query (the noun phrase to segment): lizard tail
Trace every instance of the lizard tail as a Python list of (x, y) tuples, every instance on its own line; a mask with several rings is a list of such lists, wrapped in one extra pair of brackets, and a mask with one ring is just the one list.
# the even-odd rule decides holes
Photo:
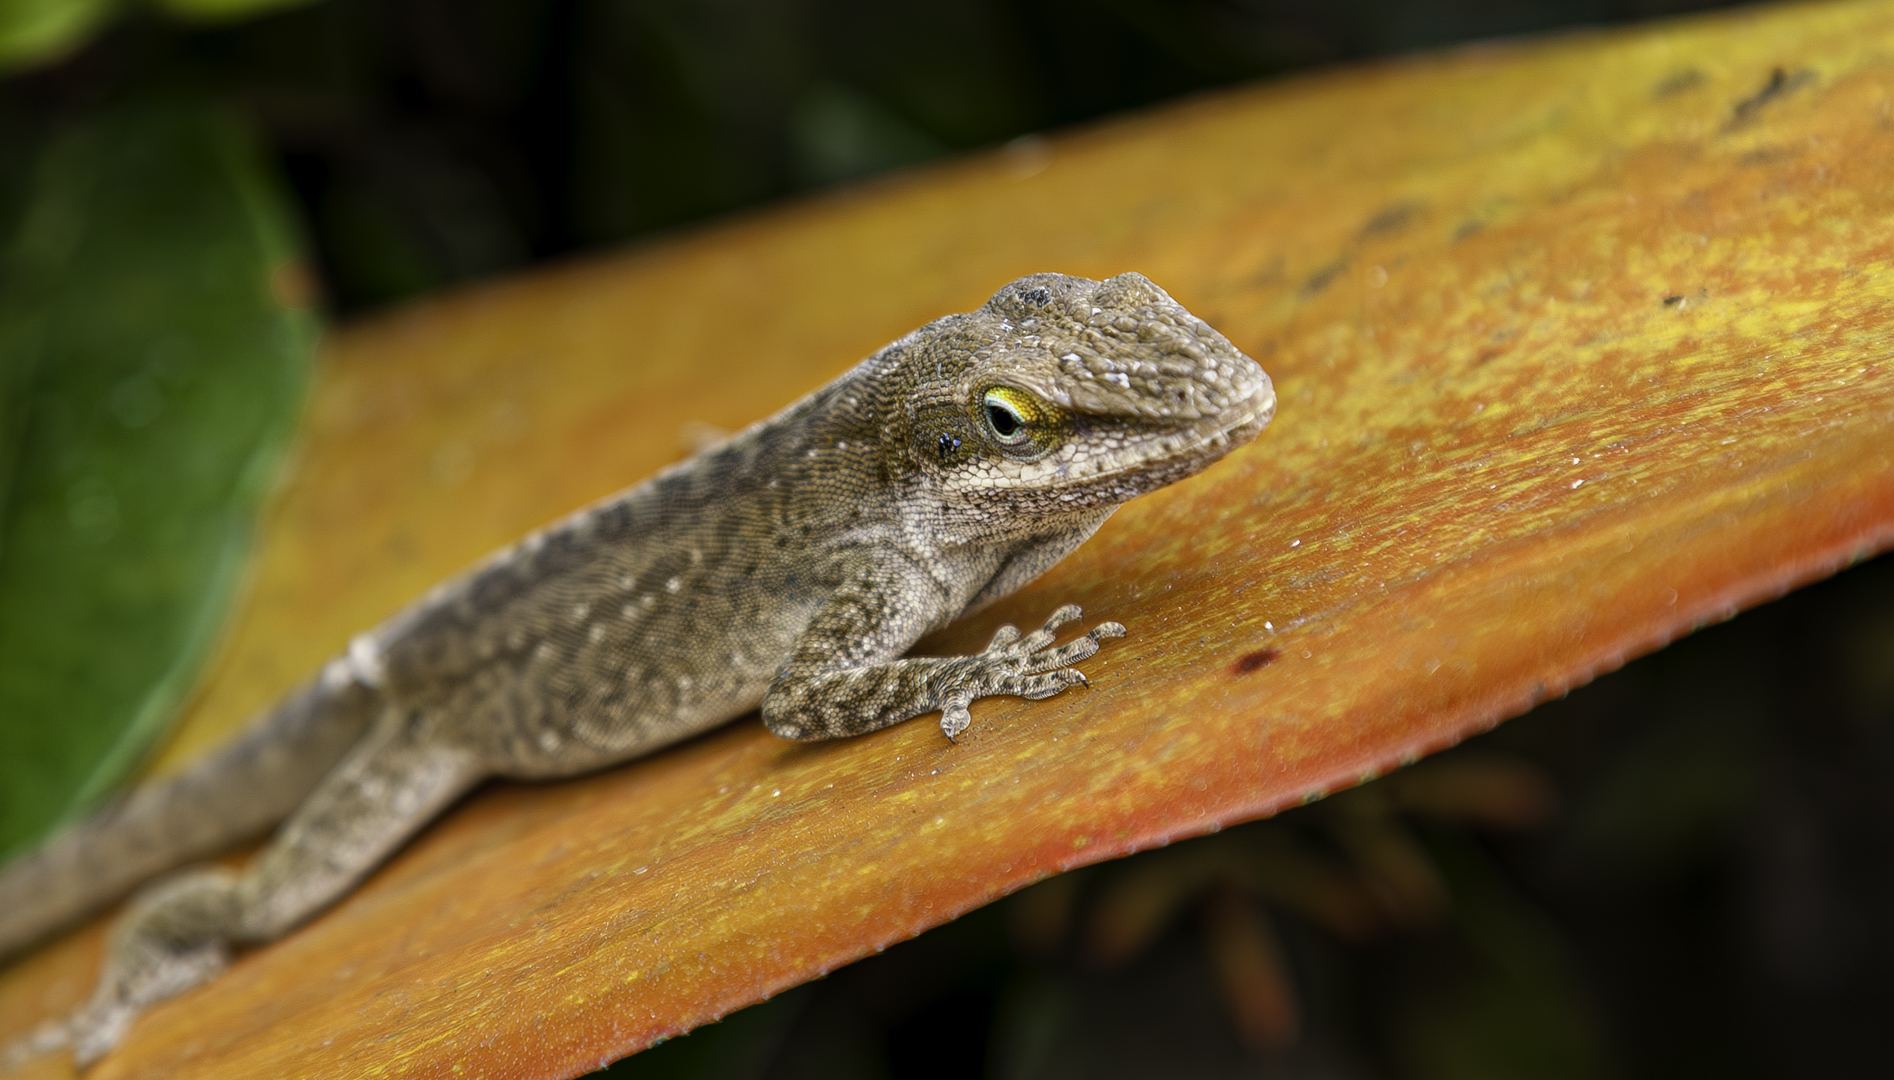
[(367, 728), (382, 706), (381, 694), (353, 678), (324, 680), (320, 675), (296, 690), (229, 744), (181, 772), (145, 783), (0, 869), (0, 961), (117, 901), (148, 878), (258, 835), (286, 817)]

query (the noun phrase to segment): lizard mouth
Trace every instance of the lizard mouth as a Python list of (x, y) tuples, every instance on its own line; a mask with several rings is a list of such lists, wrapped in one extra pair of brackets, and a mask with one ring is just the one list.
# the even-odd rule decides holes
[(1218, 415), (1182, 425), (1157, 427), (1137, 418), (1075, 414), (1076, 435), (1061, 452), (1056, 452), (1019, 477), (1021, 486), (1035, 486), (1055, 476), (1064, 482), (1118, 489), (1127, 478), (1138, 478), (1138, 488), (1149, 491), (1201, 470), (1254, 439), (1273, 419), (1277, 400), (1267, 377), (1245, 401), (1232, 404), (1220, 412), (1238, 412), (1235, 416)]

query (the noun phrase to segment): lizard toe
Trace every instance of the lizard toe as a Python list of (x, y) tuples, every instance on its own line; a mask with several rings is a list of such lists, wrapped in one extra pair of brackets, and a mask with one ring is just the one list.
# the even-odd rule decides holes
[(972, 699), (971, 695), (955, 696), (942, 704), (941, 731), (951, 741), (957, 741), (957, 736), (963, 732), (970, 726), (971, 718), (968, 706)]
[(1042, 627), (1044, 631), (1056, 633), (1059, 628), (1082, 618), (1082, 608), (1077, 604), (1064, 604), (1053, 612)]
[(1028, 672), (1041, 672), (1066, 667), (1089, 658), (1097, 653), (1101, 646), (1097, 641), (1089, 637), (1084, 637), (1053, 649), (1043, 651), (1035, 655), (1028, 668)]
[(1009, 650), (1021, 637), (1021, 632), (1014, 626), (1007, 624), (1000, 627), (995, 633), (985, 651), (989, 653), (1003, 653)]
[(1083, 613), (1077, 604), (1067, 604), (1056, 610), (1041, 627), (1021, 641), (1018, 647), (1026, 652), (1036, 652), (1050, 644), (1055, 640), (1059, 629), (1081, 618)]
[(1022, 678), (1011, 691), (1014, 695), (1031, 700), (1039, 700), (1057, 695), (1071, 686), (1083, 683), (1089, 685), (1083, 673), (1074, 668), (1064, 668)]

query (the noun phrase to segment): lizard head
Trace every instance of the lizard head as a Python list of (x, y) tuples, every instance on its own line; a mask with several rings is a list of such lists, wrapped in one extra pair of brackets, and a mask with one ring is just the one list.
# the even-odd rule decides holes
[(1101, 282), (1055, 274), (1025, 276), (999, 290), (979, 311), (941, 321), (925, 346), (904, 357), (913, 378), (905, 420), (912, 459), (928, 476), (946, 504), (991, 510), (997, 505), (1037, 518), (1105, 509), (1199, 471), (1255, 437), (1274, 416), (1275, 398), (1271, 382), (1259, 365), (1141, 274), (1125, 273)]

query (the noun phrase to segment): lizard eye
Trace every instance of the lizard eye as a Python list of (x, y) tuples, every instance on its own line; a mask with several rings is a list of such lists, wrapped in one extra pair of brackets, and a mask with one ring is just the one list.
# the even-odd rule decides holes
[(1030, 436), (1027, 430), (1028, 422), (1013, 405), (1005, 400), (995, 391), (989, 391), (985, 396), (984, 405), (988, 427), (1002, 444), (1016, 445), (1027, 440)]
[(1035, 458), (1053, 449), (1061, 440), (1066, 425), (1064, 414), (1054, 407), (1023, 391), (1003, 385), (986, 389), (981, 398), (980, 415), (987, 438), (1003, 451), (1015, 457)]

